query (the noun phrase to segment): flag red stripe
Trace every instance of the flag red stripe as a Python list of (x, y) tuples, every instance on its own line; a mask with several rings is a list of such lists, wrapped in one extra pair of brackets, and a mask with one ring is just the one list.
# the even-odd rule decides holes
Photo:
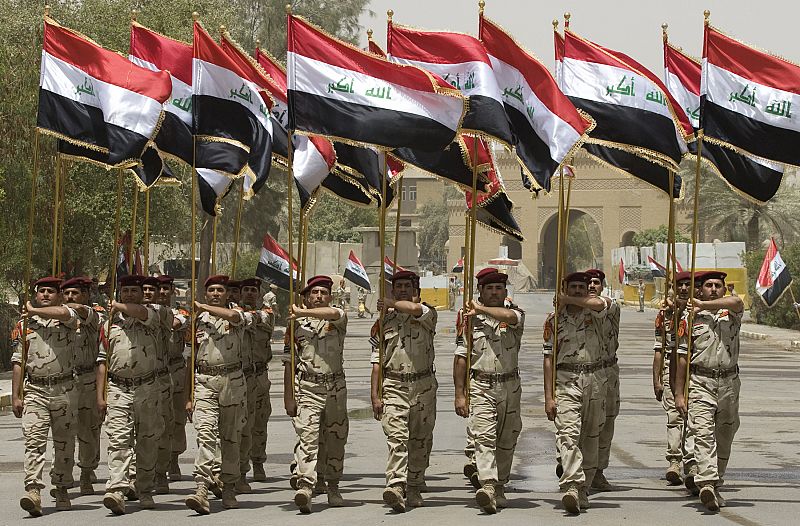
[(259, 64), (271, 78), (279, 91), (273, 94), (280, 100), (285, 103), (287, 102), (287, 82), (285, 69), (270, 56), (259, 49), (256, 49), (256, 59)]
[(390, 23), (388, 29), (388, 54), (392, 56), (430, 63), (443, 64), (455, 64), (467, 62), (482, 62), (491, 65), (488, 55), (480, 41), (473, 36), (447, 32), (423, 31)]
[(554, 31), (554, 47), (555, 61), (559, 62), (563, 61), (565, 49), (564, 37), (556, 31)]
[(194, 36), (193, 57), (229, 70), (243, 79), (247, 79), (259, 85), (258, 81), (250, 79), (250, 72), (239, 63), (230, 58), (220, 45), (216, 43), (199, 22), (194, 22)]
[(309, 141), (313, 144), (317, 151), (325, 161), (328, 167), (332, 169), (336, 163), (336, 154), (332, 144), (329, 140), (318, 136), (308, 136)]
[(683, 86), (696, 95), (700, 96), (701, 69), (701, 65), (667, 43), (664, 48), (665, 50), (665, 67), (672, 73), (676, 75)]
[(175, 40), (150, 30), (134, 22), (131, 27), (130, 54), (153, 64), (161, 70), (168, 70), (174, 77), (191, 86), (192, 82), (192, 45)]
[(134, 64), (124, 57), (112, 51), (105, 49), (70, 30), (52, 23), (45, 19), (44, 50), (51, 55), (85, 72), (95, 79), (115, 85), (127, 90), (153, 99), (163, 103), (170, 96), (172, 88), (168, 73), (152, 71)]
[(757, 285), (763, 288), (770, 288), (773, 284), (773, 280), (771, 270), (771, 264), (778, 252), (774, 239), (770, 238), (770, 243), (760, 270), (757, 282)]
[(368, 50), (373, 53), (381, 57), (386, 57), (386, 54), (383, 49), (381, 49), (379, 45), (372, 40), (370, 38), (368, 45)]
[[(281, 257), (285, 260), (289, 261), (289, 256), (287, 252), (282, 248), (274, 238), (268, 234), (264, 237), (263, 244), (263, 248), (267, 249), (268, 251)], [(296, 271), (297, 267), (296, 263), (293, 259), (292, 266)]]
[(220, 46), (227, 55), (244, 73), (243, 77), (266, 90), (271, 94), (276, 92), (280, 92), (280, 87), (263, 71), (252, 62), (252, 58), (242, 53), (226, 34), (221, 39)]

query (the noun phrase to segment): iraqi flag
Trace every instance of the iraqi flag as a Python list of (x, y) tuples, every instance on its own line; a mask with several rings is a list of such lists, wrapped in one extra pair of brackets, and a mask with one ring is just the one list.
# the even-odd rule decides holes
[[(477, 223), (490, 230), (503, 235), (508, 235), (520, 241), (524, 240), (521, 230), (513, 214), (513, 203), (505, 192), (502, 180), (498, 172), (493, 168), (485, 174), (488, 180), (478, 191), (476, 198), (476, 219)], [(465, 192), (465, 197), (468, 214), (471, 209), (472, 203), (472, 194), (470, 190)]]
[[(159, 182), (164, 184), (168, 181), (172, 182), (176, 180), (174, 174), (163, 161), (159, 152), (150, 144), (145, 150), (140, 159), (140, 164), (131, 167), (127, 170), (137, 177), (137, 182), (141, 189), (147, 189)], [(64, 140), (58, 140), (57, 149), (62, 158), (95, 164), (106, 169), (110, 169), (108, 153), (101, 152), (71, 143)]]
[(704, 134), (704, 140), (772, 161), (800, 166), (800, 150), (796, 147), (800, 139), (800, 81), (800, 67), (766, 52), (759, 51), (723, 34), (706, 23), (703, 58), (701, 124)]
[(351, 249), (343, 276), (344, 278), (349, 280), (358, 286), (371, 292), (371, 286), (367, 272), (364, 266)]
[(194, 133), (196, 137), (196, 166), (218, 170), (235, 177), (243, 175), (249, 178), (252, 185), (266, 180), (271, 166), (272, 130), (269, 109), (272, 102), (268, 94), (251, 79), (252, 72), (230, 58), (203, 28), (199, 22), (194, 22), (193, 70), (193, 93)]
[(464, 99), (457, 90), (417, 68), (393, 63), (334, 38), (317, 29), (301, 18), (290, 15), (288, 22), (288, 44), (287, 61), (290, 128), (298, 132), (316, 134), (367, 145), (375, 145), (388, 148), (409, 147), (433, 151), (443, 149), (453, 141), (459, 130), (465, 107)]
[(258, 64), (269, 77), (274, 90), (270, 90), (274, 103), (271, 110), (271, 116), (273, 123), (273, 158), (285, 167), (288, 163), (288, 107), (286, 71), (277, 59), (259, 47), (255, 52), (255, 59)]
[(792, 278), (786, 265), (780, 255), (774, 240), (771, 237), (769, 247), (766, 253), (756, 284), (756, 291), (767, 306), (772, 307), (781, 297), (785, 291), (791, 287), (792, 283)]
[(379, 206), (382, 200), (383, 178), (386, 177), (386, 208), (393, 202), (395, 195), (393, 184), (397, 181), (389, 168), (388, 162), (384, 163), (384, 153), (371, 148), (352, 145), (337, 141), (334, 145), (337, 161), (337, 172), (344, 179), (356, 184), (363, 185), (364, 190), (371, 196), (373, 202)]
[(509, 118), (505, 111), (502, 94), (493, 70), (489, 56), (479, 40), (469, 35), (448, 32), (424, 31), (394, 24), (389, 20), (387, 32), (387, 54), (390, 60), (402, 64), (416, 66), (432, 73), (459, 90), (468, 100), (468, 108), (462, 124), (463, 130), (485, 135), (500, 141), (510, 148), (515, 143)]
[(398, 265), (395, 268), (395, 264), (388, 256), (384, 256), (384, 279), (390, 282), (395, 272), (407, 270), (402, 267)]
[[(761, 203), (768, 201), (777, 191), (781, 183), (785, 167), (779, 164), (748, 156), (710, 141), (704, 141), (701, 150), (701, 156), (714, 171), (736, 190)], [(665, 84), (696, 130), (700, 128), (700, 114), (701, 64), (664, 40)], [(697, 149), (697, 142), (690, 142), (689, 150), (696, 155)]]
[(618, 276), (618, 280), (620, 284), (627, 284), (627, 275), (623, 259), (621, 258), (619, 263)]
[(676, 171), (683, 155), (687, 151), (684, 137), (692, 132), (690, 125), (683, 119), (673, 118), (674, 112), (669, 93), (658, 78), (625, 55), (605, 49), (566, 30), (564, 36), (563, 61), (559, 72), (562, 91), (568, 96), (575, 106), (591, 115), (596, 120), (596, 126), (587, 142), (627, 151)]
[(488, 54), (497, 83), (502, 90), (502, 100), (516, 139), (515, 150), (518, 160), (528, 181), (549, 192), (551, 178), (567, 158), (571, 157), (583, 143), (595, 123), (589, 118), (579, 113), (571, 102), (560, 90), (554, 78), (543, 64), (519, 46), (504, 30), (481, 14), (480, 21), (480, 38)]
[(463, 257), (460, 257), (455, 265), (450, 272), (455, 273), (462, 273), (464, 269), (464, 261)]
[[(464, 190), (471, 189), (473, 177), (472, 165), (477, 161), (478, 183), (489, 181), (483, 174), (493, 168), (493, 162), (487, 140), (481, 137), (460, 135), (448, 148), (435, 152), (428, 152), (407, 148), (402, 148), (391, 151), (390, 157), (400, 159), (403, 163), (413, 166), (438, 178), (444, 179), (459, 186)], [(475, 147), (477, 141), (477, 151)]]
[(217, 171), (203, 168), (196, 168), (198, 188), (202, 208), (208, 215), (215, 216), (222, 213), (221, 201), (231, 190), (234, 181), (226, 175)]
[(50, 18), (45, 17), (37, 122), (38, 131), (107, 155), (105, 162), (108, 166), (125, 168), (138, 165), (148, 144), (156, 134), (163, 119), (162, 104), (169, 97), (171, 90), (169, 75), (163, 72), (153, 72), (135, 65), (116, 53), (105, 49), (81, 34), (60, 26)]
[(659, 278), (665, 278), (667, 273), (667, 269), (662, 265), (657, 262), (650, 256), (648, 256), (648, 265), (654, 278), (658, 277)]
[(336, 154), (330, 140), (317, 136), (308, 136), (296, 135), (294, 139), (293, 162), (293, 174), (299, 194), (301, 205), (306, 212), (312, 207), (316, 200), (316, 195), (320, 187), (329, 175), (336, 163)]
[[(289, 256), (285, 250), (268, 234), (264, 237), (260, 259), (256, 271), (256, 276), (285, 290), (289, 290)], [(297, 282), (297, 266), (293, 262), (292, 266), (295, 283)]]

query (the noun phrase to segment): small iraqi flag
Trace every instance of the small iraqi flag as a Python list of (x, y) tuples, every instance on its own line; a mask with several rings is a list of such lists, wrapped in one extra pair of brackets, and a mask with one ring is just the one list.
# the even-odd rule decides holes
[[(284, 290), (289, 290), (289, 256), (286, 251), (282, 248), (273, 237), (268, 234), (264, 237), (260, 259), (256, 271), (256, 275), (268, 282), (275, 285)], [(293, 263), (293, 272), (295, 283), (297, 280), (297, 266)]]
[(620, 284), (627, 284), (625, 267), (623, 259), (621, 258), (620, 260), (618, 274), (618, 279)]
[(387, 256), (385, 256), (384, 261), (384, 279), (390, 282), (393, 276), (396, 271), (400, 271), (407, 270), (397, 264), (396, 269), (393, 261)]
[(774, 240), (771, 237), (769, 247), (766, 253), (756, 284), (756, 290), (764, 303), (771, 308), (781, 297), (785, 291), (791, 287), (792, 283), (792, 278), (786, 265), (780, 255)]
[(367, 272), (364, 266), (355, 254), (351, 249), (343, 276), (344, 278), (349, 280), (353, 283), (362, 288), (371, 291), (371, 286)]
[(459, 258), (456, 264), (452, 269), (451, 272), (454, 273), (462, 273), (464, 269), (464, 261), (462, 256), (461, 258)]
[(648, 256), (648, 264), (651, 271), (653, 277), (664, 278), (666, 275), (666, 268), (662, 265), (657, 262), (650, 256)]

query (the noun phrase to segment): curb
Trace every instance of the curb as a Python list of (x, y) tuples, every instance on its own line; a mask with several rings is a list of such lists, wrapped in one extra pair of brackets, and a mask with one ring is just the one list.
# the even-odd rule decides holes
[[(10, 407), (11, 407), (11, 392), (3, 392), (5, 393), (0, 393), (0, 409), (4, 409)], [(800, 342), (797, 343), (800, 344)]]
[[(768, 338), (767, 334), (760, 333), (748, 331), (740, 331), (740, 336), (744, 338), (751, 339), (760, 340), (764, 340)], [(800, 349), (800, 342), (798, 342), (799, 347)]]

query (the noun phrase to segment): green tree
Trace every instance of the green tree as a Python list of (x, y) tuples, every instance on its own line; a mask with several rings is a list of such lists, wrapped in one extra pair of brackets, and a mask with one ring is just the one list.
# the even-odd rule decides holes
[(378, 226), (378, 207), (360, 207), (347, 203), (327, 192), (320, 192), (319, 201), (310, 213), (309, 220), (308, 241), (318, 241), (361, 242), (361, 234), (353, 229), (357, 227), (368, 226)]
[(422, 204), (417, 210), (419, 225), (417, 236), (417, 243), (420, 249), (419, 262), (421, 268), (429, 268), (435, 271), (440, 270), (444, 260), (446, 249), (446, 244), (449, 239), (449, 216), (446, 193), (441, 200), (430, 200)]
[[(636, 233), (633, 238), (633, 244), (638, 247), (647, 246), (653, 246), (657, 243), (667, 243), (668, 239), (668, 226), (663, 224), (656, 228), (649, 229)], [(681, 232), (676, 230), (675, 235), (675, 241), (679, 243), (691, 242), (690, 238), (686, 236)]]

